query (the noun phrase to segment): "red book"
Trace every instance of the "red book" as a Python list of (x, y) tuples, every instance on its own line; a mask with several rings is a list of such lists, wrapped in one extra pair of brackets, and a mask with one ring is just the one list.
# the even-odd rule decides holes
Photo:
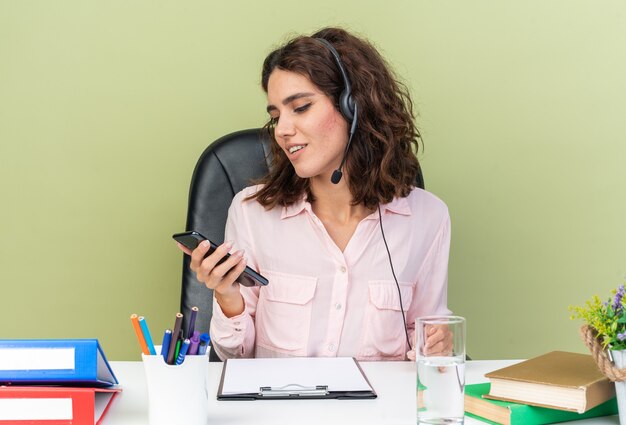
[(113, 400), (122, 389), (116, 388), (64, 387), (30, 386), (2, 386), (0, 390), (0, 424), (25, 425), (43, 424), (48, 425), (96, 425), (100, 424)]

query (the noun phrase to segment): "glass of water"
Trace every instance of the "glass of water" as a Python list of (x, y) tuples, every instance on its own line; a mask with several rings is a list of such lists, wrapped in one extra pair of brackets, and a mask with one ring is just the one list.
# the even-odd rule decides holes
[(466, 320), (462, 317), (456, 316), (429, 316), (417, 318), (416, 323), (417, 398), (417, 424), (463, 424), (464, 416), (465, 355)]

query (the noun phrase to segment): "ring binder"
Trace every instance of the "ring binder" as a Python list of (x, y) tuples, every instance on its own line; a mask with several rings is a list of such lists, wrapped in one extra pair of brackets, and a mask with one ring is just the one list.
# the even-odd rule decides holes
[(0, 384), (9, 383), (23, 385), (29, 384), (66, 385), (92, 387), (109, 387), (119, 383), (113, 372), (97, 339), (0, 339)]
[(259, 396), (266, 397), (296, 397), (303, 396), (307, 397), (314, 396), (327, 396), (329, 393), (327, 385), (321, 385), (313, 387), (309, 387), (296, 384), (289, 384), (279, 387), (259, 387)]

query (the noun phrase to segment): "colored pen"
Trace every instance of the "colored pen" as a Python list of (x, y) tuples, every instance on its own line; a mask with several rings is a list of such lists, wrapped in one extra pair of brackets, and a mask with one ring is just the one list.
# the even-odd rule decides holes
[(171, 365), (174, 364), (175, 359), (174, 355), (175, 355), (176, 344), (178, 340), (181, 329), (183, 316), (180, 312), (176, 314), (175, 324), (172, 333), (167, 359), (167, 363)]
[(190, 340), (191, 342), (187, 355), (196, 355), (198, 354), (198, 350), (200, 339), (200, 335), (198, 331), (194, 331), (192, 338)]
[(205, 355), (207, 350), (207, 347), (210, 341), (210, 337), (208, 333), (203, 333), (200, 337), (200, 341), (198, 351), (198, 355)]
[(156, 353), (149, 329), (147, 323), (144, 316), (140, 316), (138, 319), (143, 335), (149, 351), (150, 355), (156, 355)]
[(172, 331), (170, 329), (166, 329), (164, 333), (164, 335), (161, 348), (161, 355), (162, 355), (165, 362), (167, 362), (167, 356), (171, 340), (172, 335)]
[(132, 314), (130, 317), (133, 326), (136, 334), (143, 354), (148, 355), (150, 354), (150, 352), (147, 345), (140, 325), (139, 322), (137, 314)]
[(185, 339), (182, 344), (179, 355), (177, 357), (175, 364), (178, 365), (182, 364), (184, 360), (190, 345), (190, 341), (189, 339)]
[(179, 339), (176, 344), (175, 349), (175, 354), (174, 356), (175, 360), (177, 359), (180, 352), (181, 345), (182, 343), (180, 339)]
[(191, 308), (190, 320), (189, 321), (187, 334), (186, 332), (185, 337), (191, 339), (194, 333), (195, 328), (196, 316), (199, 310), (198, 307), (195, 306)]

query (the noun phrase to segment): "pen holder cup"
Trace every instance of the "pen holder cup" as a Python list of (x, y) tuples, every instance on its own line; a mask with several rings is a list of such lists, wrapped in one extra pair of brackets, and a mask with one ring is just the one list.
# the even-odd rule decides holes
[(149, 410), (149, 425), (169, 425), (174, 424), (197, 425), (208, 425), (208, 358), (209, 350), (205, 355), (192, 355), (186, 356), (183, 363), (179, 365), (170, 365), (166, 363), (161, 355), (141, 355), (145, 372), (148, 392)]

